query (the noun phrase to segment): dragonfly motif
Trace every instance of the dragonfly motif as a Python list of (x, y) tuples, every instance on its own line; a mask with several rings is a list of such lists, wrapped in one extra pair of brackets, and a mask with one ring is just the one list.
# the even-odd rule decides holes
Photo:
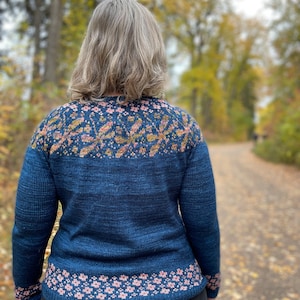
[(120, 136), (115, 137), (115, 140), (117, 144), (126, 144), (119, 148), (119, 149), (116, 154), (116, 158), (119, 158), (123, 156), (129, 149), (131, 147), (135, 148), (139, 143), (138, 144), (138, 139), (143, 135), (145, 131), (143, 128), (138, 134), (138, 130), (142, 127), (142, 123), (143, 123), (142, 119), (137, 119), (133, 125), (132, 126), (129, 132), (127, 132), (127, 138)]
[(96, 139), (95, 138), (88, 135), (83, 136), (84, 140), (92, 142), (91, 144), (86, 146), (81, 149), (79, 156), (82, 157), (86, 156), (87, 155), (94, 150), (97, 146), (99, 144), (103, 146), (104, 144), (104, 140), (109, 139), (111, 139), (114, 135), (115, 134), (112, 130), (112, 128), (113, 122), (112, 121), (108, 122), (99, 128)]
[(157, 134), (148, 134), (147, 137), (148, 142), (152, 143), (155, 142), (157, 142), (155, 144), (151, 146), (149, 154), (150, 157), (153, 157), (159, 150), (163, 142), (168, 143), (169, 141), (169, 137), (168, 139), (169, 134), (173, 131), (173, 126), (169, 126), (168, 129), (166, 129), (169, 124), (169, 117), (165, 115), (162, 119), (159, 125), (159, 128), (156, 128), (157, 132)]

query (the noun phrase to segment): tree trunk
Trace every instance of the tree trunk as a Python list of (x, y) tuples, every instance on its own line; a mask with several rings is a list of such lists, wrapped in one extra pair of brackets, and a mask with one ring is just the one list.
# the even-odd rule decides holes
[(212, 122), (212, 100), (208, 95), (204, 94), (202, 97), (202, 108), (203, 126), (206, 128), (211, 128)]
[(40, 80), (40, 73), (41, 53), (41, 34), (42, 14), (40, 7), (42, 6), (43, 2), (42, 0), (35, 0), (34, 21), (34, 26), (35, 30), (34, 35), (34, 47), (33, 68), (33, 72), (32, 74), (33, 80)]
[(193, 88), (191, 92), (191, 94), (190, 109), (191, 115), (195, 118), (197, 118), (197, 99), (198, 95), (197, 90), (196, 88)]
[(51, 2), (50, 19), (50, 23), (49, 27), (47, 44), (46, 57), (45, 65), (44, 82), (50, 82), (56, 84), (58, 83), (58, 79), (57, 72), (58, 66), (59, 46), (60, 38), (62, 23), (63, 16), (64, 0), (52, 0)]

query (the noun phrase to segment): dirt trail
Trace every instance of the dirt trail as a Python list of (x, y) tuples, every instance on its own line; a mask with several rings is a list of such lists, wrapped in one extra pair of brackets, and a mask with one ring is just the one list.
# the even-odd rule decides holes
[(272, 164), (261, 160), (252, 153), (252, 146), (250, 142), (241, 144), (219, 145), (209, 146), (216, 181), (218, 202), (218, 207), (222, 238), (222, 262), (223, 284), (219, 297), (220, 300), (285, 300), (300, 299), (300, 178), (300, 170), (288, 166)]

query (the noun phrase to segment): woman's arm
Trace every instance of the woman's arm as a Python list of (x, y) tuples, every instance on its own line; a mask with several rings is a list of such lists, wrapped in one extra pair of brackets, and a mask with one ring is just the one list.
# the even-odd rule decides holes
[(206, 142), (200, 141), (191, 152), (182, 187), (180, 198), (180, 207), (184, 223), (186, 228), (187, 236), (200, 267), (203, 274), (208, 279), (207, 290), (208, 297), (213, 298), (217, 296), (220, 283), (220, 236), (217, 212), (215, 186), (212, 168)]
[(16, 288), (16, 299), (22, 299), (27, 297), (36, 295), (40, 293), (40, 285), (39, 280), (41, 276), (42, 272), (45, 250), (55, 221), (58, 203), (54, 183), (45, 153), (41, 150), (33, 149), (29, 147), (26, 153), (18, 185), (15, 210), (15, 222), (12, 234), (13, 264), (13, 276)]

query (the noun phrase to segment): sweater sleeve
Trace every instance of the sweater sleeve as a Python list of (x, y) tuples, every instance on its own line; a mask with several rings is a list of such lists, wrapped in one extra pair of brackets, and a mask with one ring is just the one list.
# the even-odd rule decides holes
[(215, 184), (209, 155), (206, 143), (201, 140), (193, 149), (190, 155), (187, 168), (182, 186), (180, 198), (180, 207), (188, 238), (192, 248), (203, 274), (208, 279), (207, 290), (208, 298), (213, 298), (217, 297), (220, 284), (220, 236), (217, 213), (216, 202)]
[(17, 192), (15, 210), (15, 222), (12, 234), (13, 268), (13, 276), (15, 284), (15, 293), (16, 299), (39, 299), (41, 291), (39, 280), (41, 276), (42, 272), (45, 250), (55, 221), (58, 204), (54, 183), (48, 163), (46, 155), (43, 151), (28, 147), (25, 157), (19, 181)]

